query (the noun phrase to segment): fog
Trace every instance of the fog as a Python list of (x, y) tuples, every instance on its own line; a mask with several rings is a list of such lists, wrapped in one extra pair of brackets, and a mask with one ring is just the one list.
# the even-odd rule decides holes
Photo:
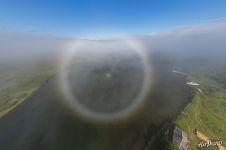
[(145, 94), (149, 91), (150, 78), (150, 66), (142, 49), (138, 49), (138, 44), (135, 46), (126, 41), (121, 40), (121, 41), (100, 42), (96, 41), (82, 42), (80, 46), (74, 47), (72, 42), (72, 49), (64, 59), (65, 60), (62, 64), (62, 70), (64, 70), (61, 74), (61, 83), (64, 92), (71, 105), (73, 105), (75, 110), (79, 110), (84, 114), (100, 119), (110, 119), (131, 113), (137, 105), (139, 105), (144, 98)]
[[(163, 32), (129, 37), (138, 43), (144, 48), (144, 54), (149, 54), (148, 57), (138, 57), (135, 51), (127, 56), (121, 49), (132, 50), (120, 45), (117, 39), (92, 40), (86, 43), (87, 51), (84, 52), (84, 47), (79, 55), (73, 55), (71, 63), (67, 66), (69, 70), (62, 70), (59, 74), (49, 77), (36, 92), (27, 98), (21, 105), (17, 107), (0, 120), (0, 132), (0, 147), (4, 149), (65, 149), (65, 147), (71, 149), (116, 149), (120, 150), (131, 149), (139, 149), (148, 145), (154, 134), (158, 134), (158, 130), (157, 126), (161, 126), (162, 122), (177, 115), (189, 101), (193, 95), (192, 88), (186, 84), (187, 79), (187, 75), (176, 74), (172, 72), (182, 61), (178, 63), (175, 58), (183, 60), (189, 59), (193, 62), (196, 59), (220, 60), (224, 61), (226, 44), (226, 23), (222, 21), (212, 23), (181, 28)], [(3, 60), (17, 64), (16, 61), (34, 62), (32, 60), (52, 60), (52, 58), (61, 58), (71, 44), (75, 44), (81, 40), (77, 39), (56, 37), (48, 35), (44, 35), (28, 33), (22, 33), (11, 31), (0, 31), (0, 65)], [(127, 104), (133, 106), (134, 102), (131, 99), (139, 97), (139, 89), (146, 83), (145, 78), (150, 78), (151, 88), (145, 91), (145, 95), (136, 107), (121, 120), (113, 119), (112, 123), (107, 121), (103, 122), (98, 119), (100, 113), (107, 114), (114, 114), (128, 108)], [(62, 84), (59, 84), (59, 75), (66, 71), (68, 86), (71, 91), (75, 105), (79, 104), (84, 107), (80, 111), (77, 106), (71, 109), (70, 100), (62, 89)], [(101, 43), (109, 43), (113, 48), (107, 53), (102, 53), (105, 47), (100, 51), (99, 47), (93, 46), (92, 42), (103, 44)], [(145, 69), (142, 69), (144, 58), (148, 58), (151, 60), (148, 66), (152, 73), (145, 75)], [(89, 110), (89, 112), (99, 114), (87, 119), (83, 110)], [(42, 62), (40, 66), (48, 66)], [(17, 67), (13, 67), (17, 70), (22, 71)], [(31, 66), (36, 70), (38, 68)], [(66, 83), (64, 79), (62, 83)], [(98, 53), (95, 52), (99, 49)]]
[(35, 58), (39, 58), (40, 59), (45, 58), (51, 56), (56, 56), (68, 40), (61, 38), (55, 37), (48, 35), (37, 35), (30, 33), (24, 33), (12, 31), (6, 31), (0, 30), (0, 59), (3, 61), (10, 61), (27, 60), (31, 60)]
[(213, 22), (206, 24), (199, 25), (180, 28), (174, 29), (174, 30), (157, 33), (140, 36), (137, 38), (146, 45), (147, 49), (155, 52), (157, 51), (173, 57), (179, 57), (185, 59), (193, 57), (203, 59), (208, 59), (216, 61), (216, 60), (221, 61), (225, 60), (226, 52), (226, 21), (222, 20), (217, 22)]
[[(144, 35), (134, 36), (133, 37), (142, 43), (146, 48), (148, 50), (152, 52), (161, 52), (167, 55), (183, 58), (195, 57), (200, 58), (206, 58), (214, 60), (223, 60), (226, 55), (226, 21), (221, 19), (220, 21), (204, 24), (178, 28), (171, 30), (156, 33), (148, 34)], [(0, 59), (3, 60), (13, 61), (20, 60), (31, 60), (35, 58), (45, 58), (51, 56), (57, 56), (65, 50), (66, 45), (72, 41), (77, 41), (79, 39), (54, 37), (54, 36), (46, 34), (46, 35), (34, 33), (24, 32), (25, 33), (20, 32), (5, 30), (0, 30)], [(113, 40), (112, 39), (107, 39), (103, 40), (99, 40), (100, 42)]]

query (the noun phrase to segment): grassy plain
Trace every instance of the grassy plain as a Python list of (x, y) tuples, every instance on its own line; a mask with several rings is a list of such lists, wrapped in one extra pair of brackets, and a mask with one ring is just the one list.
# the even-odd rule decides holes
[[(190, 149), (194, 150), (197, 149), (197, 144), (201, 141), (194, 135), (194, 130), (196, 129), (200, 131), (210, 138), (209, 139), (213, 141), (220, 140), (223, 142), (224, 148), (226, 143), (226, 66), (218, 68), (212, 69), (207, 68), (191, 70), (189, 79), (196, 82), (200, 83), (199, 87), (203, 92), (196, 91), (195, 95), (191, 103), (189, 103), (181, 113), (175, 120), (176, 125), (185, 130), (188, 135), (190, 142), (188, 145)], [(217, 147), (210, 147), (207, 149), (217, 149)]]
[(52, 75), (57, 72), (56, 71), (56, 67), (52, 65), (47, 64), (43, 63), (12, 63), (6, 62), (8, 63), (1, 62), (0, 65), (0, 118), (4, 115), (19, 104), (35, 91)]

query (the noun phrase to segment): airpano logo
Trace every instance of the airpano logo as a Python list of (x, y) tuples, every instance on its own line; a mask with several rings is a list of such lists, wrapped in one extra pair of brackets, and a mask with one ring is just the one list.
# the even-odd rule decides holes
[(209, 141), (201, 141), (198, 145), (199, 148), (206, 148), (216, 146), (222, 146), (223, 142), (221, 141), (213, 141), (207, 140)]

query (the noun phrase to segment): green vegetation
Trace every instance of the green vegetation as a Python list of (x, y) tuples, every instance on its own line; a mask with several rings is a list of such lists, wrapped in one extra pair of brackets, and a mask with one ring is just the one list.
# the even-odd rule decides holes
[(42, 63), (26, 64), (19, 64), (1, 63), (0, 68), (0, 117), (1, 117), (9, 111), (19, 104), (35, 91), (43, 84), (45, 80), (55, 73), (56, 73), (56, 68), (55, 70), (53, 66), (47, 64), (47, 65)]
[(159, 140), (162, 141), (161, 145), (161, 149), (166, 150), (178, 150), (178, 146), (172, 143), (171, 140), (170, 136), (169, 129), (166, 129), (161, 136), (160, 138), (159, 136)]
[[(219, 140), (223, 141), (223, 145), (225, 146), (226, 140), (226, 71), (225, 66), (217, 69), (200, 69), (192, 70), (190, 74), (190, 80), (198, 82), (200, 84), (199, 88), (203, 91), (201, 92), (196, 92), (194, 97), (191, 103), (187, 105), (182, 113), (177, 117), (175, 121), (176, 125), (185, 130), (188, 135), (189, 141), (190, 139), (189, 149), (197, 149), (197, 144), (201, 141), (194, 135), (194, 130), (196, 129), (200, 131), (204, 134), (209, 137), (210, 140)], [(209, 149), (216, 149), (216, 147), (208, 148)]]

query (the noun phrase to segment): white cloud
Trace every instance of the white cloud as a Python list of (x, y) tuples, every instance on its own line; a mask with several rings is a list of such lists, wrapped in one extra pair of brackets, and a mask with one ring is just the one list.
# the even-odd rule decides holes
[[(148, 50), (163, 52), (171, 55), (183, 57), (190, 56), (195, 56), (199, 57), (203, 56), (210, 57), (220, 57), (223, 59), (226, 55), (226, 20), (220, 20), (212, 23), (195, 26), (186, 27), (182, 28), (178, 28), (174, 30), (152, 34), (146, 35), (142, 35), (137, 38), (146, 46)], [(20, 59), (34, 57), (43, 57), (53, 55), (59, 52), (64, 50), (65, 45), (71, 40), (62, 38), (57, 38), (52, 36), (44, 35), (37, 35), (30, 33), (24, 33), (4, 31), (0, 31), (0, 59)]]
[(162, 32), (154, 35), (148, 35), (138, 38), (146, 45), (147, 49), (152, 49), (152, 51), (164, 52), (165, 53), (176, 56), (183, 57), (189, 56), (206, 57), (211, 57), (215, 58), (217, 57), (221, 58), (225, 57), (226, 59), (226, 21), (218, 21), (220, 22), (215, 22), (198, 26), (194, 26), (182, 28), (180, 28), (170, 31), (166, 32)]
[(55, 54), (62, 50), (63, 46), (66, 42), (68, 40), (45, 35), (36, 35), (29, 33), (23, 33), (11, 31), (0, 31), (0, 58), (9, 60), (10, 59), (28, 59), (32, 57), (31, 59), (35, 57), (43, 57)]

